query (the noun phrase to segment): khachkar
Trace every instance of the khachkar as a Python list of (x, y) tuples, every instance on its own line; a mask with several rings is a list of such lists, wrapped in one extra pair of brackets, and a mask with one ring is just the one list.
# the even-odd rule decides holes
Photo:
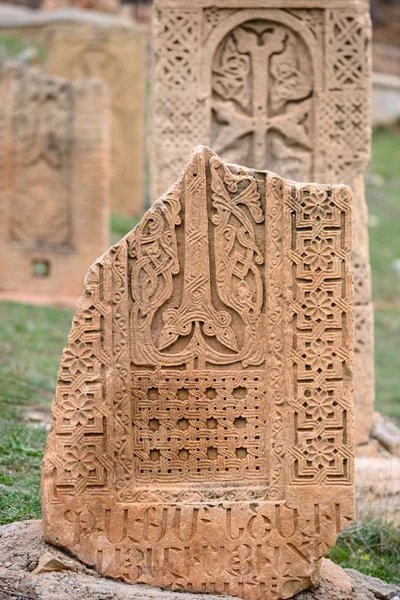
[(367, 442), (372, 423), (374, 395), (373, 331), (367, 221), (362, 175), (368, 164), (370, 152), (370, 102), (371, 88), (369, 0), (216, 0), (211, 3), (207, 0), (155, 0), (152, 132), (152, 174), (153, 198), (157, 197), (176, 178), (187, 151), (198, 143), (210, 145), (226, 160), (272, 170), (282, 176), (302, 181), (346, 183), (354, 189), (354, 215), (353, 264), (355, 283), (355, 320), (356, 324), (355, 391), (356, 444)]
[(210, 150), (197, 147), (178, 182), (147, 212), (138, 226), (96, 262), (90, 270), (61, 364), (53, 411), (53, 422), (43, 466), (42, 495), (45, 540), (66, 548), (105, 575), (180, 590), (229, 594), (250, 600), (287, 598), (317, 580), (319, 560), (354, 515), (352, 400), (353, 320), (350, 264), (351, 226), (351, 193), (348, 187), (293, 183), (270, 173), (226, 164)]
[(112, 163), (111, 188), (111, 197), (112, 209), (120, 214), (142, 216), (144, 211), (145, 132), (145, 103), (146, 39), (144, 33), (121, 19), (108, 18), (101, 20), (94, 15), (89, 16), (78, 13), (71, 22), (54, 21), (46, 36), (46, 69), (52, 74), (72, 79), (93, 76), (103, 79), (108, 85), (110, 90)]
[(51, 75), (73, 80), (88, 77), (98, 77), (108, 83), (110, 94), (111, 124), (111, 166), (111, 202), (113, 211), (121, 214), (142, 216), (144, 209), (145, 133), (146, 73), (146, 51), (147, 35), (144, 29), (136, 27), (132, 21), (116, 15), (75, 8), (48, 10), (29, 10), (0, 4), (0, 38), (20, 38), (42, 48), (45, 59), (45, 69)]
[(108, 128), (109, 124), (108, 97), (104, 84), (95, 80), (86, 80), (76, 84), (46, 75), (38, 69), (28, 69), (10, 63), (3, 71), (0, 88), (0, 207), (2, 216), (0, 226), (0, 255), (5, 258), (0, 262), (0, 297), (34, 301), (75, 303), (83, 291), (83, 280), (88, 267), (108, 246), (109, 160)]

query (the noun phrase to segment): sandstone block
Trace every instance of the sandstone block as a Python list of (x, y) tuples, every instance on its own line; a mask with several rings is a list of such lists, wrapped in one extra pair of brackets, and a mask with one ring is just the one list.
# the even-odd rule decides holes
[(18, 300), (75, 304), (83, 289), (83, 279), (88, 266), (108, 246), (109, 190), (109, 108), (107, 91), (103, 83), (97, 80), (87, 80), (73, 84), (63, 79), (49, 76), (37, 69), (26, 69), (17, 65), (10, 65), (4, 69), (0, 85), (0, 205), (2, 216), (0, 227), (0, 252), (4, 258), (0, 265), (0, 297)]
[(53, 422), (43, 466), (42, 497), (45, 541), (65, 548), (103, 575), (182, 591), (216, 593), (237, 596), (246, 600), (289, 598), (318, 580), (320, 559), (354, 515), (352, 388), (353, 334), (352, 281), (350, 270), (351, 226), (351, 193), (348, 187), (293, 183), (270, 173), (227, 164), (206, 147), (194, 150), (180, 178), (145, 215), (137, 227), (99, 259), (90, 269), (63, 357), (53, 407)]
[(111, 183), (111, 204), (114, 211), (127, 215), (142, 215), (144, 211), (145, 117), (146, 57), (147, 33), (129, 20), (118, 16), (95, 11), (72, 8), (45, 11), (11, 10), (0, 6), (0, 34), (4, 37), (16, 37), (39, 44), (45, 57), (44, 66), (49, 74), (74, 80), (86, 77), (100, 77), (110, 88), (112, 166)]

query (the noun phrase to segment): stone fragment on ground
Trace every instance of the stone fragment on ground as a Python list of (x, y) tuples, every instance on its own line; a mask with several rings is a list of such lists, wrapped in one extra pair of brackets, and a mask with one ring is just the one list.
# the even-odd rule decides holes
[[(42, 527), (40, 519), (14, 523), (0, 527), (0, 600), (13, 600), (20, 598), (28, 600), (226, 600), (230, 597), (166, 591), (144, 585), (132, 585), (104, 578), (64, 552), (45, 543), (42, 537)], [(295, 600), (400, 600), (400, 587), (387, 584), (375, 578), (366, 576), (351, 569), (344, 570), (330, 561), (323, 559), (319, 584), (315, 590), (302, 592), (294, 596)], [(45, 564), (49, 567), (53, 564), (55, 570), (38, 574), (38, 566)], [(65, 569), (59, 571), (60, 565), (65, 565)]]
[(400, 457), (400, 430), (391, 419), (379, 413), (375, 412), (374, 415), (371, 436), (392, 455), (395, 456)]

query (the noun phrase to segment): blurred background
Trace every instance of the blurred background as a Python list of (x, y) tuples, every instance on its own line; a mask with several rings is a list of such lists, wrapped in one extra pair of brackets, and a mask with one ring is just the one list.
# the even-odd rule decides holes
[[(70, 82), (93, 75), (107, 83), (110, 112), (109, 139), (112, 161), (110, 177), (110, 211), (104, 212), (108, 224), (109, 244), (115, 243), (135, 225), (151, 202), (148, 191), (148, 172), (145, 131), (148, 112), (151, 20), (152, 6), (151, 1), (87, 0), (23, 0), (0, 4), (0, 71), (10, 60), (19, 65), (38, 67), (47, 76), (63, 77)], [(0, 525), (17, 520), (40, 517), (39, 481), (41, 461), (50, 421), (50, 409), (61, 353), (68, 336), (77, 296), (67, 294), (60, 300), (52, 298), (48, 305), (21, 296), (21, 302), (10, 301), (6, 297), (0, 301)], [(371, 13), (373, 24), (373, 119), (372, 160), (365, 178), (369, 216), (369, 235), (375, 317), (376, 409), (400, 426), (400, 191), (400, 0), (371, 0)], [(375, 553), (369, 568), (371, 573), (393, 579), (400, 562), (400, 542), (395, 550), (396, 554), (387, 570), (374, 567)], [(394, 489), (394, 501), (400, 512), (400, 481)], [(91, 261), (82, 258), (80, 283)], [(34, 268), (46, 270), (46, 258)], [(4, 253), (0, 260), (7, 262), (9, 257)]]

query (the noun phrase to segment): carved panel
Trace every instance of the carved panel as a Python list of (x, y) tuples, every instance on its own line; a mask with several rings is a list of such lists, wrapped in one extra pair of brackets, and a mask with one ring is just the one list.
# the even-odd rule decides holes
[[(203, 110), (204, 104), (196, 89), (199, 81), (200, 63), (198, 52), (201, 36), (201, 26), (200, 11), (191, 7), (183, 9), (155, 9), (154, 22), (155, 40), (154, 38), (155, 76), (160, 85), (158, 93), (153, 95), (154, 108), (152, 115), (152, 124), (154, 136), (153, 152), (155, 157), (150, 163), (152, 181), (159, 180), (165, 182), (163, 189), (157, 186), (153, 192), (153, 200), (167, 189), (177, 177), (184, 162), (192, 147), (204, 139), (205, 120)], [(182, 142), (178, 144), (174, 138), (177, 133)], [(157, 171), (152, 169), (157, 165)]]
[(46, 35), (46, 68), (51, 74), (77, 80), (86, 77), (98, 77), (108, 84), (110, 93), (111, 125), (111, 186), (112, 210), (127, 215), (142, 215), (144, 208), (144, 194), (143, 190), (144, 166), (145, 86), (146, 75), (145, 42), (144, 34), (126, 25), (111, 20), (101, 25), (89, 19), (79, 21), (79, 16), (77, 22), (59, 23), (52, 23)]
[(325, 180), (344, 181), (351, 181), (356, 173), (361, 173), (367, 168), (370, 157), (370, 134), (368, 126), (371, 118), (369, 101), (364, 93), (354, 93), (350, 95), (342, 92), (330, 92), (319, 96), (318, 128), (321, 138), (321, 151), (325, 161), (322, 176)]
[(63, 546), (107, 576), (192, 592), (221, 592), (249, 600), (292, 595), (315, 581), (319, 560), (353, 516), (352, 353), (353, 348), (350, 262), (351, 193), (345, 186), (295, 185), (268, 172), (251, 170), (225, 163), (206, 147), (194, 150), (179, 181), (148, 211), (137, 227), (103, 256), (90, 270), (62, 359), (53, 411), (54, 419), (43, 468), (43, 509), (46, 540)]
[(353, 11), (326, 10), (326, 35), (327, 81), (329, 90), (345, 90), (358, 89), (367, 87), (370, 77), (370, 63), (369, 50), (371, 33), (367, 2), (365, 2), (366, 12), (360, 15)]
[(368, 305), (371, 299), (371, 274), (369, 261), (354, 248), (352, 254), (352, 264), (354, 287), (354, 305)]
[(72, 158), (73, 114), (74, 102), (72, 86), (66, 82), (43, 77), (40, 72), (34, 70), (30, 73), (26, 71), (14, 70), (10, 82), (12, 111), (10, 133), (14, 143), (13, 196), (11, 204), (12, 214), (9, 222), (11, 239), (20, 241), (38, 243), (65, 244), (71, 243), (72, 223), (69, 199), (72, 168)]
[(348, 367), (353, 342), (351, 310), (352, 281), (351, 274), (343, 275), (349, 251), (349, 224), (346, 220), (349, 204), (348, 190), (344, 188), (333, 190), (328, 187), (321, 190), (304, 187), (299, 191), (292, 187), (287, 203), (286, 226), (293, 226), (289, 249), (292, 265), (291, 296), (292, 326), (289, 330), (290, 355), (293, 361), (294, 375), (290, 396), (293, 408), (292, 421), (293, 436), (291, 449), (293, 460), (291, 477), (294, 482), (306, 484), (313, 482), (323, 483), (328, 480), (331, 484), (350, 481), (352, 469), (352, 434), (351, 425), (352, 391), (347, 384), (349, 377)]
[[(357, 183), (367, 167), (370, 156), (371, 112), (371, 65), (370, 48), (371, 28), (368, 2), (321, 0), (308, 0), (304, 3), (276, 0), (260, 3), (232, 0), (211, 7), (205, 0), (197, 2), (170, 0), (155, 0), (158, 18), (154, 41), (156, 46), (164, 40), (164, 32), (169, 31), (171, 16), (182, 10), (182, 22), (186, 23), (181, 41), (179, 22), (175, 28), (173, 62), (169, 62), (165, 73), (163, 53), (155, 52), (155, 64), (164, 67), (154, 71), (153, 92), (152, 184), (154, 197), (164, 192), (178, 175), (182, 158), (194, 144), (209, 144), (226, 160), (260, 169), (271, 169), (281, 176), (296, 180), (344, 183), (358, 189), (354, 212), (356, 242), (366, 265), (368, 258), (368, 238), (364, 192)], [(369, 305), (371, 285), (369, 269), (355, 267), (358, 304)], [(187, 72), (187, 60), (191, 61), (190, 79), (181, 80), (181, 59)], [(170, 84), (172, 63), (179, 81), (173, 90)], [(357, 388), (356, 405), (363, 407), (364, 390)], [(369, 382), (373, 381), (373, 359), (365, 354), (366, 364), (370, 365)], [(364, 433), (357, 440), (366, 443), (367, 439)], [(373, 398), (372, 383), (368, 398)], [(186, 49), (190, 32), (190, 50)]]
[(311, 174), (312, 157), (311, 146), (313, 119), (312, 97), (313, 91), (313, 74), (309, 51), (300, 37), (287, 26), (269, 20), (246, 21), (234, 29), (222, 40), (214, 56), (212, 75), (212, 103), (213, 119), (211, 137), (213, 147), (227, 159), (235, 162), (252, 164), (257, 168), (269, 167), (280, 172), (284, 176), (307, 180)]
[[(8, 64), (3, 70), (0, 85), (0, 168), (1, 176), (0, 199), (1, 224), (0, 229), (0, 253), (7, 259), (0, 263), (0, 298), (49, 303), (75, 304), (83, 288), (83, 280), (88, 265), (106, 249), (108, 242), (109, 163), (108, 128), (108, 101), (106, 87), (99, 81), (87, 80), (75, 83), (48, 75), (36, 68), (29, 69), (17, 64)], [(74, 400), (77, 409), (85, 404), (79, 393)], [(75, 365), (81, 364), (77, 357)], [(81, 346), (75, 350), (80, 353)]]
[(205, 40), (219, 24), (230, 16), (235, 12), (235, 9), (218, 8), (214, 6), (204, 9), (203, 14), (203, 40)]
[[(283, 1), (270, 9), (224, 4), (224, 8), (187, 6), (177, 9), (167, 0), (157, 0), (155, 35), (155, 74), (153, 85), (154, 160), (159, 169), (155, 169), (152, 178), (157, 195), (162, 193), (179, 173), (179, 162), (190, 145), (201, 143), (211, 144), (225, 159), (260, 168), (271, 168), (283, 176), (300, 180), (316, 179), (350, 182), (356, 175), (364, 170), (369, 157), (370, 113), (368, 90), (370, 83), (370, 24), (367, 10), (341, 9), (316, 2), (308, 8), (295, 9)], [(178, 145), (170, 142), (176, 134), (181, 141)], [(159, 118), (163, 107), (170, 113)]]
[(231, 371), (213, 373), (209, 371), (197, 371), (192, 376), (184, 372), (165, 371), (160, 376), (151, 372), (139, 371), (135, 374), (132, 390), (133, 401), (134, 470), (133, 475), (134, 482), (161, 483), (217, 481), (234, 482), (240, 480), (265, 481), (267, 477), (265, 380), (261, 371), (243, 373)]
[(157, 71), (162, 79), (163, 87), (172, 91), (179, 89), (186, 89), (198, 80), (198, 61), (196, 57), (196, 52), (200, 39), (200, 22), (198, 10), (184, 10), (168, 9), (166, 10), (158, 10), (158, 16), (157, 57)]

